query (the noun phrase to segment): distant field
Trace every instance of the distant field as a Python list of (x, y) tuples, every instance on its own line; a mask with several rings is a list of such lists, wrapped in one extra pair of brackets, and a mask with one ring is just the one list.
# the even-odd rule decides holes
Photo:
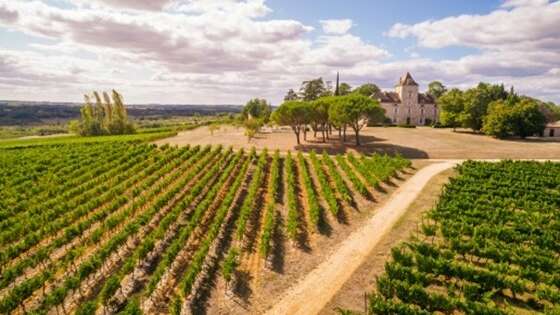
[(558, 314), (560, 310), (560, 242), (560, 163), (515, 162), (506, 161), (498, 163), (468, 162), (458, 168), (459, 175), (446, 186), (438, 204), (422, 221), (416, 240), (406, 242), (392, 250), (392, 260), (385, 265), (385, 274), (375, 280), (378, 289), (369, 297), (369, 313), (377, 314)]
[(83, 314), (125, 311), (132, 314), (142, 309), (146, 315), (159, 311), (178, 313), (181, 308), (204, 309), (206, 304), (201, 302), (211, 283), (220, 275), (233, 283), (242, 283), (244, 274), (257, 273), (266, 266), (275, 268), (275, 261), (291, 255), (282, 248), (321, 251), (314, 247), (316, 234), (332, 236), (334, 228), (346, 226), (353, 213), (366, 211), (356, 203), (372, 203), (377, 190), (384, 191), (401, 170), (411, 165), (407, 159), (382, 156), (299, 154), (283, 156), (277, 153), (226, 149), (220, 146), (188, 146), (180, 148), (129, 143), (122, 139), (143, 139), (135, 137), (104, 137), (102, 142), (79, 143), (77, 139), (64, 139), (55, 146), (35, 146), (0, 149), (0, 313), (46, 313), (61, 310)]
[(162, 131), (158, 132), (148, 133), (141, 133), (129, 135), (97, 136), (85, 137), (74, 135), (55, 136), (49, 137), (50, 136), (19, 139), (0, 140), (0, 148), (10, 148), (25, 147), (41, 145), (77, 144), (86, 143), (122, 142), (149, 142), (164, 138), (171, 137), (177, 134), (175, 131)]
[(560, 155), (560, 141), (538, 139), (518, 140), (499, 140), (487, 136), (468, 133), (453, 132), (449, 129), (436, 129), (428, 127), (410, 128), (386, 127), (366, 127), (362, 132), (363, 145), (359, 147), (353, 146), (353, 134), (348, 134), (348, 142), (344, 145), (340, 144), (337, 134), (325, 144), (319, 138), (315, 139), (312, 132), (308, 132), (308, 141), (303, 141), (301, 145), (297, 146), (294, 134), (288, 129), (272, 131), (265, 130), (249, 143), (245, 136), (243, 128), (238, 128), (224, 125), (221, 129), (212, 133), (206, 128), (200, 128), (192, 131), (180, 132), (177, 136), (156, 142), (182, 145), (191, 144), (215, 144), (232, 145), (236, 148), (247, 148), (251, 147), (279, 149), (283, 151), (296, 150), (309, 151), (313, 149), (319, 151), (326, 150), (330, 153), (358, 152), (371, 153), (375, 152), (392, 154), (399, 153), (408, 158), (422, 159), (557, 159)]

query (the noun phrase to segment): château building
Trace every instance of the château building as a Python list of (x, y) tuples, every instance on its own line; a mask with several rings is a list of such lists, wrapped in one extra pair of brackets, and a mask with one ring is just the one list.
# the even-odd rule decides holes
[(382, 91), (372, 96), (379, 101), (381, 107), (385, 109), (385, 116), (394, 124), (423, 125), (430, 125), (438, 121), (439, 112), (434, 97), (426, 93), (419, 93), (419, 86), (408, 72), (401, 77), (393, 92), (389, 91)]

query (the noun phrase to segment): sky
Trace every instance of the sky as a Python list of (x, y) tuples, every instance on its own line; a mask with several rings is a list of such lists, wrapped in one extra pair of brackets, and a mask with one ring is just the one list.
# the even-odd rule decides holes
[(84, 94), (96, 90), (118, 89), (129, 104), (243, 104), (253, 97), (265, 98), (274, 104), (280, 104), (288, 89), (298, 90), (302, 81), (321, 77), (326, 81), (334, 81), (338, 71), (342, 81), (354, 87), (371, 81), (386, 90), (393, 89), (399, 77), (409, 71), (424, 91), (430, 81), (438, 80), (448, 87), (468, 88), (482, 81), (514, 86), (517, 92), (560, 104), (560, 1), (544, 0), (482, 0), (460, 1), (438, 0), (410, 1), (400, 0), (382, 1), (364, 0), (342, 1), (278, 0), (0, 0), (0, 100), (58, 101), (81, 102)]

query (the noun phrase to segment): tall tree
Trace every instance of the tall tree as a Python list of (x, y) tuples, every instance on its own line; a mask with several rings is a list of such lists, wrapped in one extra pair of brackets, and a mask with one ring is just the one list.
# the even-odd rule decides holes
[(352, 89), (350, 85), (344, 82), (340, 84), (339, 89), (339, 95), (342, 96), (350, 94), (352, 91)]
[(289, 89), (289, 90), (285, 96), (284, 99), (284, 101), (294, 101), (299, 99), (299, 97), (296, 92), (292, 89)]
[(541, 112), (545, 115), (547, 123), (551, 123), (560, 120), (560, 106), (556, 105), (552, 102), (538, 102)]
[(540, 110), (537, 102), (529, 99), (521, 100), (512, 107), (513, 124), (513, 133), (523, 139), (529, 136), (542, 133), (546, 125), (546, 118)]
[(305, 130), (306, 126), (309, 122), (310, 112), (310, 107), (307, 102), (299, 101), (286, 101), (279, 106), (272, 114), (272, 120), (279, 125), (287, 125), (291, 127), (296, 137), (298, 146), (301, 143), (300, 136), (301, 132)]
[(268, 123), (270, 117), (271, 111), (271, 105), (264, 99), (255, 98), (248, 101), (244, 107), (242, 113), (243, 119), (247, 119), (251, 118), (259, 120), (263, 123)]
[(335, 97), (323, 97), (316, 100), (311, 103), (312, 109), (311, 120), (313, 124), (321, 130), (322, 134), (322, 141), (326, 143), (326, 139), (329, 121), (329, 108), (334, 101), (335, 101)]
[(109, 130), (109, 134), (114, 128), (113, 115), (113, 111), (111, 99), (108, 93), (104, 91), (102, 94), (103, 98), (103, 105), (105, 114), (104, 123), (104, 128), (108, 130)]
[(373, 117), (377, 118), (384, 115), (383, 109), (379, 106), (378, 102), (368, 97), (360, 95), (349, 95), (340, 97), (329, 107), (329, 118), (334, 121), (345, 126), (350, 126), (353, 130), (355, 134), (355, 140), (357, 146), (361, 145), (359, 134), (362, 128), (367, 125), (369, 119)]
[(380, 90), (378, 86), (372, 83), (366, 83), (354, 89), (353, 93), (354, 93), (368, 97), (380, 92)]
[(340, 95), (339, 84), (340, 83), (339, 80), (339, 72), (337, 72), (336, 81), (336, 85), (335, 89), (334, 96), (338, 96)]
[(438, 101), (438, 105), (440, 110), (440, 120), (443, 125), (448, 127), (452, 127), (454, 131), (457, 127), (461, 126), (463, 111), (464, 113), (464, 99), (463, 92), (455, 87), (441, 96)]
[(488, 114), (484, 119), (484, 123), (483, 130), (487, 135), (491, 135), (500, 138), (504, 138), (508, 136), (518, 136), (522, 138), (540, 133), (544, 130), (546, 123), (546, 118), (540, 109), (537, 101), (528, 98), (524, 98), (515, 103), (502, 100), (498, 100), (493, 102), (489, 105)]
[(445, 86), (439, 81), (433, 81), (429, 83), (428, 88), (428, 94), (432, 95), (433, 96), (437, 99), (443, 95), (447, 90)]
[(304, 101), (312, 101), (322, 96), (325, 96), (329, 94), (329, 91), (326, 86), (322, 78), (318, 78), (316, 79), (303, 82), (300, 89), (300, 93)]
[(128, 117), (126, 107), (125, 107), (122, 95), (115, 90), (112, 90), (111, 97), (113, 101), (113, 122), (115, 130), (113, 134), (125, 134), (134, 132), (132, 124), (128, 121)]
[[(125, 106), (122, 97), (117, 91), (113, 90), (110, 98), (106, 91), (101, 94), (93, 91), (92, 96), (84, 94), (84, 105), (81, 109), (81, 120), (78, 122), (72, 122), (72, 127), (81, 135), (86, 136), (110, 134), (126, 134), (135, 132), (133, 124), (129, 122)], [(94, 105), (92, 101), (92, 97), (95, 101)]]
[(508, 94), (503, 85), (494, 85), (481, 82), (477, 86), (466, 91), (464, 95), (464, 112), (462, 116), (462, 125), (475, 131), (481, 131), (483, 124), (483, 118), (487, 115), (488, 106), (491, 102), (499, 100), (504, 100), (508, 98)]

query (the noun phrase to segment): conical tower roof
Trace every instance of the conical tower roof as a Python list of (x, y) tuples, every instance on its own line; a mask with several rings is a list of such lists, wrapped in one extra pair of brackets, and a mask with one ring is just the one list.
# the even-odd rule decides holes
[(406, 74), (400, 78), (399, 83), (400, 86), (418, 86), (418, 85), (412, 77), (409, 72), (406, 72)]

